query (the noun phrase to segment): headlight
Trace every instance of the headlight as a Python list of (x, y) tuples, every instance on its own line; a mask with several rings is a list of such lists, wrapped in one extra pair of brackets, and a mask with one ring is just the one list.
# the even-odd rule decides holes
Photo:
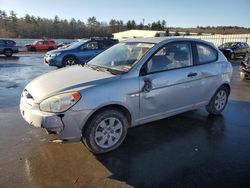
[(62, 53), (59, 52), (58, 53), (54, 53), (50, 54), (50, 57), (53, 57), (58, 56)]
[(64, 93), (59, 95), (53, 96), (49, 98), (46, 99), (40, 103), (40, 109), (41, 111), (50, 112), (63, 112), (67, 110), (75, 104), (80, 100), (81, 96), (79, 92), (73, 92), (69, 93)]

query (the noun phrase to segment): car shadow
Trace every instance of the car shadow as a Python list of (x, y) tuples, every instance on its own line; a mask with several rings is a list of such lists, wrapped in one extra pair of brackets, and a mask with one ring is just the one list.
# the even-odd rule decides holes
[(129, 130), (126, 141), (120, 148), (112, 152), (105, 154), (96, 156), (97, 158), (112, 174), (109, 178), (125, 182), (134, 187), (160, 187), (164, 185), (175, 186), (179, 184), (175, 181), (178, 177), (183, 175), (179, 173), (187, 168), (190, 168), (202, 162), (201, 156), (210, 151), (206, 146), (224, 139), (223, 138), (224, 126), (224, 118), (222, 115), (218, 116), (208, 115), (205, 112), (201, 114), (199, 111), (192, 111), (151, 123)]
[[(94, 155), (81, 143), (60, 144), (48, 142), (48, 137), (41, 135), (31, 139), (36, 140), (40, 137), (41, 143), (34, 148), (30, 146), (31, 150), (28, 155), (24, 157), (26, 174), (33, 186), (49, 187), (125, 187), (129, 186), (136, 187), (208, 187), (228, 185), (237, 187), (239, 181), (233, 181), (239, 179), (243, 186), (249, 178), (246, 164), (249, 164), (249, 159), (250, 153), (245, 144), (246, 140), (250, 137), (250, 133), (246, 129), (249, 122), (250, 102), (233, 100), (229, 100), (228, 105), (222, 115), (216, 116), (210, 115), (203, 109), (195, 110), (133, 128), (129, 129), (127, 137), (124, 143), (115, 151), (100, 155)], [(231, 180), (230, 177), (236, 177)]]
[(0, 56), (0, 61), (7, 60), (18, 60), (19, 58), (19, 56), (14, 56), (8, 57), (4, 56)]

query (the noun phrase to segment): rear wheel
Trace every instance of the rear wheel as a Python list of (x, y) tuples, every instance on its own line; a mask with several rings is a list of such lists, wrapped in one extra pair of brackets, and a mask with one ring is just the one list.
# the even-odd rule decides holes
[(96, 154), (105, 153), (113, 150), (120, 146), (120, 145), (124, 140), (126, 136), (127, 132), (128, 125), (128, 121), (126, 117), (123, 113), (118, 110), (110, 108), (102, 111), (94, 116), (86, 126), (86, 127), (83, 131), (83, 141), (89, 150)]
[(229, 94), (229, 90), (224, 86), (221, 86), (216, 92), (212, 98), (211, 99), (209, 103), (206, 107), (206, 110), (211, 114), (217, 115), (221, 113), (224, 109), (226, 106), (228, 99)]
[(5, 49), (4, 51), (4, 55), (7, 57), (11, 57), (13, 55), (13, 51), (10, 49)]
[(66, 57), (63, 61), (63, 65), (64, 67), (69, 66), (71, 66), (77, 64), (77, 59), (74, 57)]

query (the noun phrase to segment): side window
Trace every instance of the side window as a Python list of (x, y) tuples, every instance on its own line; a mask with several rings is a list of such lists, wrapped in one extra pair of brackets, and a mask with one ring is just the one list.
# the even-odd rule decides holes
[(80, 50), (94, 50), (98, 49), (98, 43), (96, 42), (90, 42), (81, 46)]
[(106, 49), (110, 47), (111, 46), (108, 42), (102, 41), (103, 42), (99, 42), (99, 47), (102, 49)]
[(105, 42), (99, 42), (99, 48), (102, 49), (106, 49), (107, 48), (104, 43)]
[(49, 45), (49, 42), (47, 41), (43, 41), (44, 46), (45, 45)]
[(43, 43), (43, 41), (38, 41), (36, 44), (42, 45)]
[(190, 44), (186, 43), (172, 43), (174, 44), (169, 44), (163, 47), (155, 54), (149, 60), (146, 64), (147, 73), (151, 73), (161, 71), (174, 69), (183, 67), (187, 67), (192, 65), (191, 56), (191, 48)]
[(216, 61), (217, 57), (217, 51), (211, 47), (210, 47), (207, 45), (201, 44), (197, 44), (198, 60), (197, 64), (202, 64), (211, 62)]

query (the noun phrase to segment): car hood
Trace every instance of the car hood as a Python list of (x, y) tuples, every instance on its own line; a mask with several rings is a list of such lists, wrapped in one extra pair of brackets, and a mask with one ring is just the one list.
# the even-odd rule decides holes
[(46, 55), (49, 55), (55, 53), (61, 53), (65, 51), (69, 51), (69, 48), (61, 48), (63, 49), (58, 49), (52, 50), (46, 53)]
[(25, 88), (33, 98), (35, 103), (39, 103), (46, 98), (61, 93), (72, 91), (80, 91), (87, 88), (96, 86), (120, 78), (120, 75), (114, 75), (104, 72), (94, 70), (77, 65), (70, 67), (64, 68), (47, 73), (40, 76), (31, 81)]

